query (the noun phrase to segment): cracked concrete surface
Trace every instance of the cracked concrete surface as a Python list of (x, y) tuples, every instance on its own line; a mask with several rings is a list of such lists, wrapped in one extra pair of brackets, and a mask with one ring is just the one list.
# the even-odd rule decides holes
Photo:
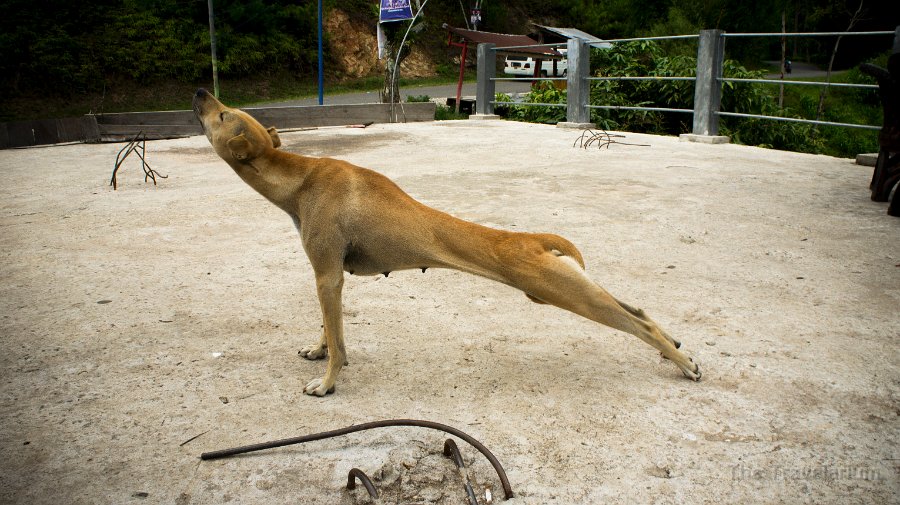
[[(321, 324), (313, 277), (290, 219), (242, 183), (201, 137), (147, 143), (148, 162), (170, 178), (146, 185), (137, 160), (129, 157), (119, 175), (119, 190), (106, 187), (119, 145), (74, 145), (0, 152), (0, 319), (0, 462), (0, 503), (86, 503), (368, 503), (365, 489), (344, 490), (350, 467), (378, 477), (388, 503), (458, 503), (463, 489), (452, 464), (440, 455), (444, 436), (411, 428), (386, 429), (216, 461), (199, 461), (200, 452), (312, 433), (385, 418), (421, 418), (452, 425), (481, 440), (504, 464), (517, 497), (507, 503), (886, 503), (899, 501), (898, 474), (900, 287), (900, 222), (867, 196), (871, 170), (841, 159), (739, 146), (683, 143), (674, 138), (625, 133), (627, 141), (650, 147), (612, 145), (608, 150), (572, 148), (579, 133), (542, 125), (463, 121), (372, 126), (366, 129), (324, 129), (283, 134), (284, 149), (317, 156), (335, 156), (386, 174), (417, 199), (462, 218), (511, 230), (558, 232), (582, 249), (590, 275), (617, 297), (645, 309), (702, 364), (703, 382), (691, 383), (644, 342), (552, 307), (538, 306), (507, 286), (448, 270), (394, 272), (390, 277), (347, 277), (344, 293), (348, 361), (333, 396), (313, 399), (300, 393), (307, 380), (320, 374), (324, 363), (304, 361), (295, 352), (318, 337)], [(502, 501), (498, 480), (477, 452), (459, 443), (480, 493), (489, 485), (496, 503)]]

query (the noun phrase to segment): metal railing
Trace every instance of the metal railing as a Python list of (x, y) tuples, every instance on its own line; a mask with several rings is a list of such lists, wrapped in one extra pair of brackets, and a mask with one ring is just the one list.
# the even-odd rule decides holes
[[(895, 35), (894, 44), (895, 51), (900, 41), (900, 25), (893, 31), (847, 32), (774, 33), (726, 33), (718, 31), (712, 31), (712, 36), (716, 37), (715, 43), (724, 46), (726, 38), (759, 37), (787, 37), (878, 36)], [(868, 125), (776, 116), (719, 111), (718, 104), (713, 104), (716, 108), (715, 113), (716, 117), (741, 117), (819, 125), (876, 130), (881, 130), (881, 125)], [(766, 84), (818, 86), (863, 89), (878, 89), (877, 85), (858, 84), (764, 79), (748, 79), (728, 78), (722, 77), (721, 72), (716, 77), (717, 83), (732, 82), (756, 82)], [(717, 129), (708, 135), (717, 135)]]
[[(591, 109), (632, 110), (658, 112), (689, 113), (693, 115), (692, 134), (710, 136), (718, 135), (720, 117), (752, 118), (851, 128), (878, 130), (881, 125), (865, 125), (776, 116), (720, 111), (722, 86), (726, 82), (741, 82), (784, 85), (823, 86), (839, 88), (878, 89), (877, 85), (786, 80), (729, 78), (723, 77), (725, 38), (749, 37), (894, 36), (893, 51), (900, 52), (900, 25), (893, 31), (782, 33), (726, 33), (720, 30), (704, 30), (696, 35), (683, 35), (618, 39), (606, 41), (612, 43), (652, 40), (698, 39), (696, 76), (619, 76), (591, 77), (589, 64), (590, 45), (579, 39), (570, 39), (566, 45), (568, 62), (566, 78), (534, 76), (531, 81), (552, 81), (567, 80), (567, 99), (565, 104), (500, 101), (495, 100), (495, 82), (522, 79), (496, 77), (496, 60), (498, 53), (518, 49), (542, 47), (558, 47), (562, 44), (547, 44), (498, 48), (491, 44), (478, 44), (478, 81), (476, 95), (476, 115), (493, 115), (495, 105), (507, 105), (537, 107), (567, 107), (566, 125), (590, 125)], [(590, 86), (593, 81), (694, 81), (694, 109), (589, 104)]]

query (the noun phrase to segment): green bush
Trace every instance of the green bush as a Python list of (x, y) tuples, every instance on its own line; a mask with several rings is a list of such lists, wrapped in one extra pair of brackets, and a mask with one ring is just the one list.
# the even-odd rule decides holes
[[(539, 81), (525, 97), (521, 105), (509, 105), (503, 112), (506, 117), (522, 121), (538, 123), (553, 124), (566, 120), (566, 90), (559, 89), (553, 85), (553, 81)], [(541, 104), (563, 104), (559, 107), (537, 105), (531, 106), (523, 105), (528, 103)], [(497, 101), (511, 101), (511, 97), (507, 95), (498, 95)]]
[(435, 121), (450, 120), (459, 120), (468, 119), (468, 114), (458, 113), (454, 109), (444, 105), (437, 104), (435, 112)]
[[(627, 77), (638, 76), (661, 77), (692, 77), (696, 66), (694, 58), (682, 56), (664, 56), (659, 45), (652, 41), (637, 41), (617, 45), (607, 50), (592, 50), (591, 62), (595, 77)], [(693, 96), (693, 84), (689, 81), (634, 81), (602, 80), (591, 82), (590, 101), (592, 105), (637, 107), (692, 108)], [(688, 127), (689, 115), (682, 113), (665, 113), (653, 111), (592, 109), (592, 120), (605, 129), (614, 129), (653, 133), (679, 133)]]
[[(777, 149), (851, 157), (861, 152), (877, 151), (877, 134), (867, 130), (853, 130), (837, 127), (818, 127), (805, 123), (747, 118), (721, 117), (719, 132), (732, 137), (733, 142)], [(696, 70), (696, 57), (682, 55), (666, 56), (654, 40), (618, 44), (607, 50), (592, 50), (591, 65), (596, 77), (694, 77)], [(819, 101), (819, 89), (805, 86), (786, 86), (784, 107), (778, 105), (778, 85), (725, 81), (723, 85), (721, 111), (790, 118), (815, 119)], [(597, 80), (590, 83), (590, 104), (598, 106), (650, 107), (693, 110), (694, 82), (678, 80)], [(675, 135), (692, 131), (692, 115), (688, 113), (649, 111), (622, 109), (591, 109), (591, 120), (604, 129)], [(834, 122), (881, 125), (880, 99), (869, 90), (832, 90), (823, 120)], [(566, 108), (514, 106), (497, 107), (498, 114), (517, 120), (544, 123), (553, 123), (565, 120)], [(566, 103), (566, 92), (545, 81), (536, 85), (522, 103)], [(762, 79), (766, 75), (764, 70), (749, 70), (734, 60), (726, 60), (723, 64), (723, 77), (745, 79)], [(870, 77), (852, 70), (843, 79), (855, 82), (872, 82)], [(497, 101), (510, 101), (508, 96), (498, 95)]]

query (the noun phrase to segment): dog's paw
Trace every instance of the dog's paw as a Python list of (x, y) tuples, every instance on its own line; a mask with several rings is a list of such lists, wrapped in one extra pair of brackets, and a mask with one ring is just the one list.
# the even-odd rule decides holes
[(702, 375), (698, 365), (691, 358), (690, 361), (694, 367), (694, 371), (682, 369), (683, 374), (688, 378), (698, 383), (701, 379)]
[(327, 347), (319, 345), (309, 345), (301, 348), (298, 352), (299, 355), (307, 359), (311, 360), (315, 360), (324, 358), (328, 355)]
[(304, 389), (304, 393), (308, 395), (315, 396), (323, 397), (327, 394), (333, 393), (335, 389), (334, 384), (327, 388), (324, 382), (324, 377), (314, 379), (308, 383)]

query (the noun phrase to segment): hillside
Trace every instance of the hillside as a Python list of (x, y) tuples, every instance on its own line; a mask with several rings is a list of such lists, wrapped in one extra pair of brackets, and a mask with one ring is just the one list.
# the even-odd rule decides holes
[[(177, 0), (98, 0), (87, 7), (83, 2), (6, 0), (3, 11), (17, 13), (0, 19), (0, 120), (73, 116), (91, 112), (186, 108), (192, 88), (212, 85), (208, 3)], [(780, 31), (783, 15), (792, 31), (845, 31), (848, 18), (858, 4), (857, 0), (822, 3), (804, 0), (789, 3), (767, 0), (749, 4), (735, 0), (720, 0), (699, 5), (682, 0), (489, 0), (482, 5), (482, 30), (505, 33), (530, 33), (533, 23), (575, 27), (604, 38), (693, 33), (707, 27), (733, 31)], [(296, 97), (315, 93), (317, 70), (316, 2), (309, 0), (216, 0), (213, 16), (216, 29), (217, 64), (223, 98), (239, 104)], [(378, 3), (373, 0), (325, 0), (325, 79), (332, 91), (343, 87), (377, 89), (382, 71), (374, 53)], [(411, 35), (411, 56), (403, 63), (401, 77), (443, 76), (452, 80), (458, 67), (458, 49), (447, 47), (447, 32), (440, 25), (466, 26), (465, 3), (451, 0), (428, 0), (421, 21), (421, 30)], [(892, 30), (900, 14), (900, 3), (864, 2), (864, 15), (854, 30)], [(748, 41), (729, 46), (727, 57), (747, 63), (780, 57), (780, 45), (776, 39)], [(844, 39), (836, 60), (837, 67), (850, 67), (873, 56), (873, 46), (857, 37)], [(833, 42), (823, 39), (792, 41), (789, 50), (794, 60), (826, 61)]]

